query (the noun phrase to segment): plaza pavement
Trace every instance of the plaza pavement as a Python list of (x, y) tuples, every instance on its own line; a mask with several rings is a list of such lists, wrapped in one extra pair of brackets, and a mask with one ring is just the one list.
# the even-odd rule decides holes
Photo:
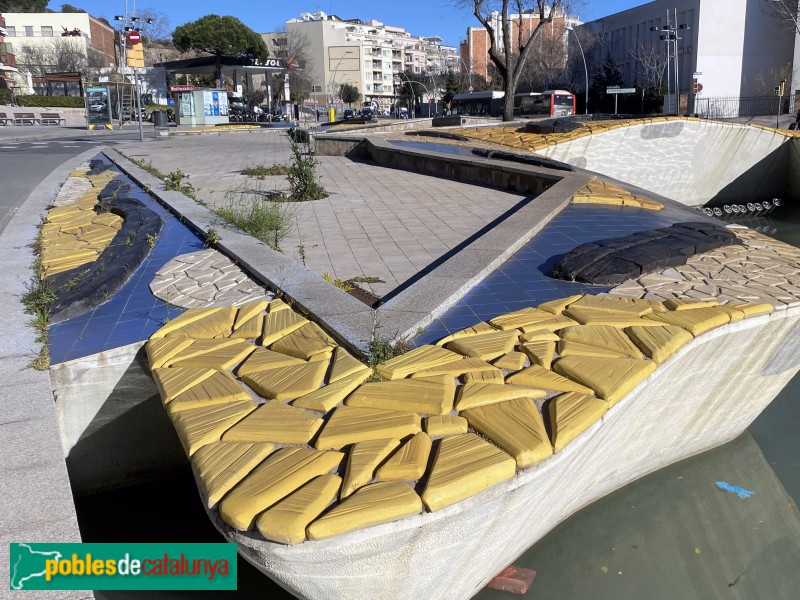
[[(342, 157), (319, 156), (319, 181), (330, 194), (328, 198), (318, 201), (285, 204), (294, 221), (289, 233), (280, 245), (283, 253), (321, 276), (326, 273), (343, 280), (355, 277), (377, 277), (386, 283), (362, 284), (378, 296), (384, 295), (520, 202), (524, 196), (379, 166)], [(239, 173), (246, 167), (289, 163), (291, 146), (285, 133), (273, 129), (248, 133), (241, 132), (172, 137), (153, 142), (127, 144), (119, 149), (127, 156), (150, 164), (164, 174), (179, 170), (185, 173), (196, 191), (197, 198), (214, 207), (226, 204), (226, 194), (244, 185), (263, 190), (284, 190), (288, 188), (285, 177), (248, 178)]]

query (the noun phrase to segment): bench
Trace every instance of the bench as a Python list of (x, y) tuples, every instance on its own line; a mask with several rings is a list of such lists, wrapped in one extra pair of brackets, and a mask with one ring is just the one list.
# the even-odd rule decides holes
[(43, 125), (60, 125), (61, 123), (66, 124), (66, 119), (62, 117), (61, 118), (59, 113), (44, 113), (44, 112), (40, 114), (40, 123)]
[(4, 126), (10, 124), (8, 123), (13, 123), (13, 120), (7, 116), (7, 114), (3, 112), (0, 112), (0, 125)]
[(36, 118), (34, 113), (16, 113), (15, 111), (13, 120), (15, 125), (35, 125), (40, 120)]

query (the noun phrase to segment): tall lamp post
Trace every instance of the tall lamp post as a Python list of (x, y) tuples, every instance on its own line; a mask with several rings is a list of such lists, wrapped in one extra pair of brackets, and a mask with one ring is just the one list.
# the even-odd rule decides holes
[(589, 89), (588, 70), (584, 52), (578, 35), (574, 28), (571, 26), (566, 29), (573, 32), (580, 51), (584, 66), (585, 76), (585, 114), (588, 114)]
[[(414, 83), (421, 85), (425, 90), (426, 94), (433, 97), (435, 101), (435, 95), (431, 94), (429, 89), (421, 82), (414, 80), (410, 80), (406, 75), (406, 83), (408, 83), (410, 88), (412, 101), (413, 103), (414, 94), (414, 90), (411, 84)], [(397, 74), (401, 77), (401, 83), (402, 81), (402, 76), (405, 74), (401, 72)], [(414, 106), (410, 107), (410, 111), (413, 115), (413, 107)]]
[[(675, 95), (676, 99), (675, 104), (675, 113), (680, 112), (680, 88), (679, 75), (678, 52), (678, 41), (682, 39), (678, 35), (678, 30), (689, 29), (689, 25), (685, 24), (677, 24), (677, 9), (673, 9), (674, 16), (672, 21), (671, 21), (669, 8), (666, 12), (666, 25), (660, 27), (651, 27), (650, 31), (658, 31), (663, 32), (659, 39), (667, 43), (667, 69), (668, 83), (667, 96), (671, 97), (671, 80), (670, 58), (674, 60)], [(668, 112), (672, 111), (671, 100), (668, 104)]]

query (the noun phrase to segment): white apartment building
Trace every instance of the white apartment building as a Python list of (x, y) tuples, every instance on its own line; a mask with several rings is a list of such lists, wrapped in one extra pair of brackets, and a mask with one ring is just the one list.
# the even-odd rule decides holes
[[(768, 96), (792, 68), (795, 33), (771, 13), (766, 0), (656, 0), (637, 7), (586, 23), (579, 27), (587, 37), (596, 37), (596, 43), (586, 52), (590, 72), (609, 56), (620, 69), (626, 86), (632, 87), (645, 78), (645, 61), (665, 69), (668, 48), (671, 56), (668, 69), (664, 73), (664, 83), (669, 83), (671, 94), (668, 100), (674, 111), (676, 96), (680, 98), (681, 111), (714, 112), (712, 99)], [(695, 98), (690, 92), (695, 77), (703, 87)], [(673, 41), (661, 38), (672, 36), (679, 38)], [(665, 33), (664, 28), (676, 28)]]
[(322, 105), (336, 102), (341, 84), (349, 83), (357, 87), (365, 101), (376, 100), (383, 106), (389, 107), (396, 99), (400, 80), (396, 75), (407, 69), (419, 74), (438, 73), (458, 65), (458, 55), (455, 48), (443, 45), (440, 37), (415, 37), (402, 28), (386, 25), (379, 21), (344, 20), (317, 10), (314, 14), (304, 12), (300, 18), (287, 21), (285, 33), (262, 34), (273, 57), (286, 58), (281, 54), (288, 45), (302, 43), (307, 63), (305, 67), (312, 81), (312, 98)]

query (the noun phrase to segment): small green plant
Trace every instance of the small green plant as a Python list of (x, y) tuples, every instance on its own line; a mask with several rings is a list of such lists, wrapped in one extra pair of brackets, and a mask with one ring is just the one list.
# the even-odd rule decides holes
[(280, 252), (280, 243), (289, 232), (294, 220), (293, 210), (287, 204), (269, 199), (270, 192), (259, 187), (246, 185), (231, 189), (226, 194), (227, 204), (214, 210), (215, 214), (225, 221), (265, 243), (274, 249)]
[(217, 232), (214, 228), (209, 228), (206, 232), (204, 238), (204, 246), (207, 248), (211, 248), (215, 246), (219, 243), (221, 238)]
[(269, 167), (266, 167), (262, 165), (256, 165), (243, 169), (240, 173), (245, 176), (256, 177), (260, 179), (267, 176), (279, 176), (288, 174), (290, 168), (286, 165), (280, 164), (275, 164)]
[(136, 231), (131, 231), (124, 241), (125, 245), (129, 245), (132, 243), (136, 236)]
[(152, 166), (151, 162), (134, 158), (121, 153), (129, 160), (153, 176), (163, 180), (165, 177), (162, 173)]
[(195, 192), (194, 188), (190, 182), (184, 180), (188, 179), (188, 175), (179, 170), (168, 173), (164, 178), (165, 190), (178, 191), (195, 200)]
[(301, 260), (301, 263), (305, 266), (306, 266), (306, 262), (305, 245), (301, 244), (297, 246), (297, 248), (298, 254)]
[(50, 352), (45, 340), (39, 351), (38, 355), (32, 361), (29, 366), (35, 370), (40, 371), (48, 371), (50, 364)]
[(67, 291), (71, 290), (74, 287), (79, 284), (82, 279), (89, 273), (88, 269), (81, 272), (73, 277), (64, 284), (63, 289)]
[(153, 234), (149, 233), (146, 236), (147, 242), (149, 247), (152, 248), (155, 244), (157, 240), (157, 234)]
[(318, 183), (316, 171), (317, 162), (308, 142), (304, 143), (305, 152), (301, 145), (292, 139), (291, 144), (292, 158), (287, 177), (291, 190), (290, 200), (300, 202), (305, 201), (318, 200), (328, 196), (326, 190)]
[(368, 284), (381, 283), (385, 283), (385, 281), (377, 277), (367, 276), (359, 276), (348, 279), (347, 282), (358, 283), (364, 283)]
[(333, 278), (329, 273), (324, 273), (322, 276), (324, 280), (334, 285), (338, 288), (345, 292), (349, 292), (353, 290), (353, 286), (342, 280), (337, 278)]

